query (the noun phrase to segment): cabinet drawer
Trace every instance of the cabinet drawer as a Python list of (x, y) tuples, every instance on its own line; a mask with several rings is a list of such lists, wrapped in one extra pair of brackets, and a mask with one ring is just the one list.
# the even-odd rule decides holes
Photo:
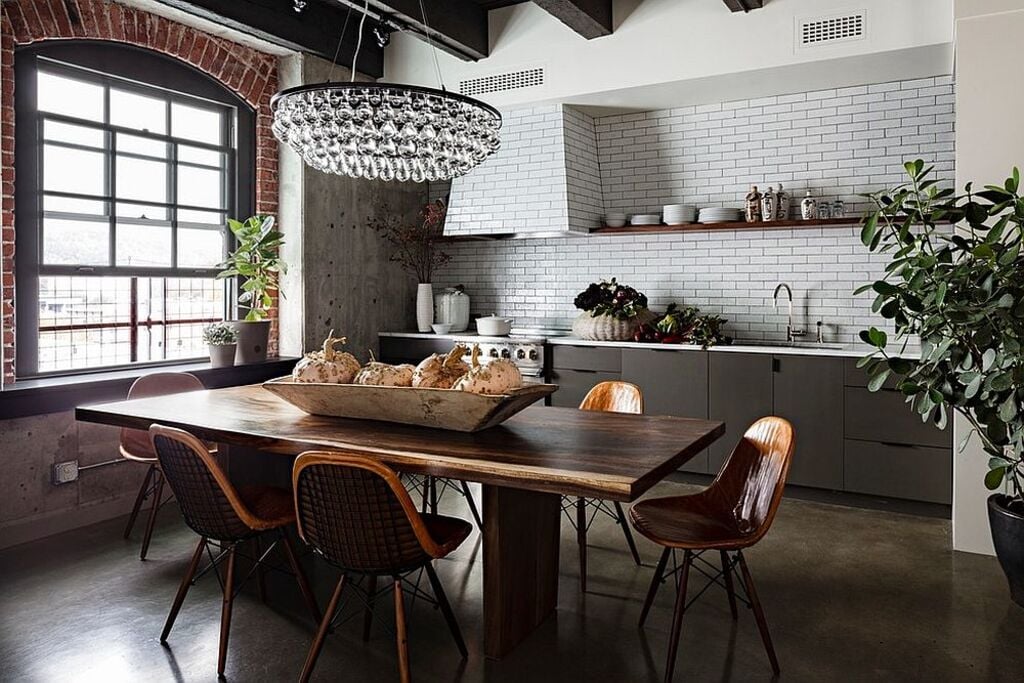
[(380, 360), (389, 363), (411, 363), (415, 364), (434, 353), (445, 354), (454, 347), (455, 342), (442, 339), (435, 340), (431, 339), (403, 338), (394, 337), (379, 337)]
[[(860, 359), (854, 358), (850, 358), (845, 360), (844, 381), (844, 385), (852, 387), (867, 387), (869, 379), (866, 369), (856, 367)], [(891, 374), (883, 385), (883, 389), (896, 389), (898, 382), (900, 378)]]
[(950, 504), (952, 499), (952, 457), (950, 449), (871, 442), (847, 439), (845, 443), (844, 464), (844, 489), (853, 492), (944, 504)]
[(620, 380), (620, 373), (580, 370), (559, 369), (552, 370), (549, 382), (559, 385), (559, 389), (551, 396), (551, 405), (555, 407), (565, 407), (578, 408), (583, 399), (593, 386), (604, 381)]
[(619, 373), (621, 369), (621, 349), (605, 347), (571, 346), (556, 345), (551, 348), (552, 368), (561, 369), (600, 371)]
[(905, 401), (905, 397), (900, 392), (885, 390), (873, 392), (861, 387), (846, 387), (845, 392), (845, 436), (850, 439), (936, 447), (950, 449), (951, 445), (951, 435), (948, 425), (945, 430), (940, 430), (931, 423), (924, 423)]

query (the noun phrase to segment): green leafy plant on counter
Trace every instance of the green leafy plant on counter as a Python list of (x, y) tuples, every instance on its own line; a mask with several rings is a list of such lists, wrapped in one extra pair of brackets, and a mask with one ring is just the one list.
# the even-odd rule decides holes
[(242, 221), (228, 219), (228, 226), (235, 237), (238, 246), (225, 261), (217, 266), (223, 270), (217, 274), (218, 279), (242, 277), (238, 302), (248, 310), (245, 321), (256, 321), (266, 319), (273, 303), (272, 292), (279, 292), (279, 277), (286, 272), (287, 266), (279, 257), (279, 250), (283, 242), (283, 234), (274, 230), (275, 220), (273, 216), (257, 215)]
[[(979, 192), (968, 183), (963, 194), (939, 186), (930, 168), (920, 160), (904, 164), (910, 181), (893, 189), (868, 195), (876, 208), (863, 219), (861, 238), (870, 251), (890, 255), (883, 278), (856, 290), (876, 294), (872, 309), (895, 326), (895, 339), (873, 326), (859, 336), (876, 349), (859, 363), (870, 374), (869, 389), (877, 392), (889, 378), (897, 378), (897, 387), (920, 418), (945, 427), (951, 411), (958, 411), (972, 426), (989, 458), (985, 484), (991, 490), (1009, 481), (1013, 507), (1024, 512), (1024, 353), (1024, 260), (1021, 253), (1024, 206), (1018, 169), (1001, 186), (989, 185)], [(920, 338), (919, 358), (900, 357), (910, 341)]]
[(237, 343), (238, 337), (238, 332), (233, 326), (225, 322), (212, 323), (204, 327), (202, 334), (203, 341), (207, 344), (213, 346), (223, 346)]
[(594, 317), (608, 315), (621, 320), (626, 320), (636, 318), (647, 311), (648, 299), (644, 294), (631, 287), (618, 284), (614, 277), (609, 281), (603, 280), (599, 283), (592, 283), (582, 292), (577, 295), (574, 300), (575, 307), (589, 313)]
[(651, 324), (643, 325), (634, 333), (634, 341), (641, 342), (695, 344), (707, 348), (717, 344), (728, 343), (732, 340), (723, 334), (722, 329), (727, 320), (719, 316), (701, 314), (699, 308), (692, 306), (682, 306), (672, 303), (667, 307), (666, 312)]

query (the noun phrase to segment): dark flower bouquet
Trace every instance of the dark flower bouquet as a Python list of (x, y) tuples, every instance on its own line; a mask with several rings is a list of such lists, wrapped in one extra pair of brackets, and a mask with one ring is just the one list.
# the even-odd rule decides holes
[(399, 263), (403, 269), (415, 275), (418, 283), (430, 283), (435, 270), (450, 262), (451, 256), (437, 247), (441, 238), (447, 209), (445, 202), (439, 199), (425, 205), (419, 215), (420, 219), (419, 223), (405, 224), (393, 216), (377, 219), (370, 224), (373, 229), (382, 234), (395, 249), (389, 260)]
[(646, 311), (648, 302), (647, 297), (632, 287), (618, 284), (614, 277), (609, 281), (603, 281), (599, 283), (592, 283), (582, 292), (575, 297), (574, 304), (576, 308), (589, 312), (594, 317), (609, 315), (617, 319), (626, 320), (634, 318)]

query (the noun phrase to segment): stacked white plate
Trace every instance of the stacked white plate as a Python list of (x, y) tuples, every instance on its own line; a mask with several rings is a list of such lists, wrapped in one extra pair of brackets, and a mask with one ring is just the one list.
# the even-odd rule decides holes
[(663, 210), (664, 222), (668, 225), (680, 225), (688, 223), (693, 223), (696, 219), (696, 208), (694, 205), (682, 204), (674, 204), (670, 205), (664, 205)]
[(738, 222), (742, 219), (742, 211), (736, 208), (720, 207), (702, 208), (699, 213), (699, 222), (704, 223)]
[(661, 224), (661, 216), (658, 214), (634, 214), (630, 219), (630, 225), (636, 226), (641, 225), (657, 225)]

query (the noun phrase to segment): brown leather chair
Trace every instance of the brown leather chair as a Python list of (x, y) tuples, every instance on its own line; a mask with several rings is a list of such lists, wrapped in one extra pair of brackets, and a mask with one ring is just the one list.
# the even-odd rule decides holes
[[(147, 471), (139, 490), (124, 531), (124, 538), (128, 539), (144, 502), (152, 496), (152, 500), (140, 553), (140, 559), (145, 561), (150, 543), (158, 510), (163, 503), (163, 491), (164, 481), (147, 431), (132, 429), (121, 429), (119, 451), (124, 459), (147, 465)], [(139, 377), (129, 388), (127, 399), (145, 398), (206, 389), (201, 381), (192, 374), (179, 372), (161, 372)]]
[[(164, 476), (179, 504), (186, 524), (199, 535), (200, 539), (173, 602), (160, 638), (161, 644), (166, 642), (189, 588), (195, 580), (201, 557), (211, 544), (219, 545), (218, 553), (202, 573), (227, 560), (222, 585), (223, 593), (218, 664), (218, 676), (224, 675), (233, 601), (241, 586), (235, 583), (235, 563), (241, 544), (253, 540), (256, 552), (252, 558), (263, 595), (262, 571), (276, 544), (280, 543), (315, 623), (320, 621), (319, 610), (305, 575), (296, 557), (293, 544), (285, 530), (295, 522), (295, 510), (290, 490), (267, 486), (233, 486), (202, 441), (185, 431), (154, 424), (149, 431), (154, 449)], [(258, 541), (263, 535), (276, 537), (265, 551)]]
[[(614, 519), (621, 527), (631, 554), (637, 566), (641, 564), (640, 557), (620, 502), (613, 502), (613, 507), (609, 508), (607, 502), (598, 499), (576, 498), (564, 496), (562, 500), (562, 507), (564, 512), (576, 531), (579, 554), (580, 585), (583, 592), (587, 590), (587, 533), (590, 525), (598, 514), (604, 514)], [(642, 414), (644, 409), (642, 393), (639, 387), (631, 383), (620, 381), (605, 381), (594, 386), (584, 398), (579, 407), (582, 410)], [(592, 509), (592, 513), (588, 515), (588, 508)]]
[[(636, 530), (652, 541), (664, 547), (641, 612), (640, 625), (644, 624), (660, 584), (665, 580), (664, 573), (669, 556), (677, 549), (684, 550), (683, 563), (677, 570), (679, 578), (665, 677), (666, 683), (672, 679), (684, 612), (691, 605), (687, 601), (687, 584), (690, 567), (698, 560), (715, 570), (701, 555), (708, 550), (719, 552), (722, 570), (712, 575), (697, 568), (710, 577), (710, 582), (725, 587), (733, 619), (737, 618), (736, 601), (737, 597), (752, 609), (774, 673), (779, 674), (779, 666), (763, 611), (742, 551), (758, 542), (770, 528), (780, 503), (794, 448), (794, 433), (791, 423), (779, 417), (765, 417), (754, 423), (747, 431), (712, 484), (698, 494), (642, 500), (631, 508), (631, 519)], [(734, 590), (733, 575), (738, 565), (745, 597), (738, 596)]]
[[(369, 457), (353, 452), (310, 451), (299, 456), (294, 464), (293, 481), (298, 528), (301, 538), (342, 573), (306, 659), (300, 679), (304, 682), (309, 680), (328, 631), (336, 617), (342, 593), (352, 575), (366, 577), (368, 585), (364, 593), (354, 582), (352, 586), (366, 606), (363, 638), (368, 640), (375, 601), (380, 597), (376, 590), (378, 576), (391, 577), (396, 620), (396, 632), (400, 675), (403, 683), (410, 680), (402, 584), (406, 576), (421, 569), (426, 571), (434, 596), (463, 658), (468, 654), (457, 622), (432, 564), (433, 560), (445, 557), (459, 546), (471, 532), (472, 526), (462, 519), (419, 513), (395, 471)], [(429, 599), (417, 586), (412, 586), (415, 595)]]

